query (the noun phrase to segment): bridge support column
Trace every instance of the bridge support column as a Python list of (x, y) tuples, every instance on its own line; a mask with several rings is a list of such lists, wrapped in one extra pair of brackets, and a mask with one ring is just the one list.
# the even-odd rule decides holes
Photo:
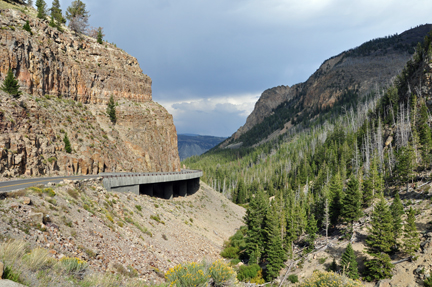
[(152, 184), (142, 184), (141, 186), (140, 184), (140, 189), (139, 193), (141, 194), (145, 194), (150, 196), (153, 197), (154, 187), (153, 189), (154, 185)]
[(187, 195), (188, 188), (187, 183), (187, 181), (180, 181), (179, 183), (178, 181), (179, 192), (179, 196), (184, 197), (188, 196)]
[(199, 178), (195, 178), (187, 181), (187, 194), (190, 195), (196, 193), (199, 189), (200, 184), (199, 183)]
[(172, 199), (173, 197), (173, 183), (171, 182), (166, 182), (163, 187), (164, 193), (164, 198), (167, 199)]

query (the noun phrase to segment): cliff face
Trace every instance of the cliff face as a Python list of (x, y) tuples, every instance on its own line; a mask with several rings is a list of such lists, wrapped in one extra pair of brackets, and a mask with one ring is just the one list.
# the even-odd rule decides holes
[(244, 126), (240, 127), (236, 133), (221, 146), (225, 146), (250, 130), (256, 125), (262, 122), (266, 117), (270, 116), (279, 105), (285, 103), (299, 106), (299, 115), (303, 113), (309, 114), (316, 110), (331, 107), (340, 100), (349, 90), (361, 96), (378, 89), (389, 85), (394, 77), (399, 74), (405, 64), (410, 58), (415, 46), (431, 29), (432, 25), (427, 24), (407, 31), (396, 36), (372, 40), (355, 49), (344, 52), (325, 61), (306, 82), (297, 84), (291, 87), (281, 86), (269, 89), (263, 92), (253, 111), (248, 117)]
[[(10, 9), (0, 11), (0, 79), (4, 79), (8, 69), (12, 68), (22, 87), (24, 94), (17, 100), (2, 92), (0, 98), (0, 174), (6, 176), (79, 173), (77, 174), (93, 174), (105, 171), (178, 171), (180, 167), (177, 146), (177, 136), (172, 117), (163, 107), (151, 100), (151, 79), (143, 74), (136, 59), (109, 43), (98, 44), (94, 39), (86, 37), (80, 38), (67, 31), (61, 32), (48, 26), (48, 22), (30, 17), (19, 11)], [(112, 125), (106, 114), (106, 104), (112, 94), (116, 102), (117, 125)], [(70, 154), (64, 152), (63, 137), (67, 133), (74, 151)], [(22, 29), (27, 19), (30, 23), (33, 35)]]

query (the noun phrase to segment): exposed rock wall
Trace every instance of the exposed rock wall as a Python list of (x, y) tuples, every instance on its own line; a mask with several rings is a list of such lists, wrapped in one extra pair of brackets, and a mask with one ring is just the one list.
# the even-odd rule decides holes
[(387, 46), (383, 45), (371, 52), (359, 55), (355, 53), (355, 49), (344, 52), (327, 60), (305, 82), (290, 86), (281, 86), (269, 89), (263, 92), (254, 109), (247, 119), (245, 125), (239, 128), (237, 132), (221, 146), (225, 146), (245, 133), (257, 124), (261, 123), (265, 118), (272, 114), (275, 108), (284, 102), (288, 102), (295, 98), (297, 103), (301, 105), (302, 109), (301, 113), (308, 113), (315, 109), (322, 109), (333, 106), (347, 90), (354, 91), (362, 95), (390, 85), (395, 76), (399, 74), (411, 56), (406, 50), (398, 49), (398, 45), (416, 43), (423, 40), (424, 36), (430, 31), (432, 25), (428, 24), (403, 32), (396, 41)]
[[(20, 99), (15, 99), (0, 91), (0, 175), (6, 176), (58, 174), (95, 174), (108, 171), (180, 171), (180, 163), (177, 147), (177, 136), (172, 116), (160, 105), (151, 100), (151, 79), (143, 74), (136, 59), (110, 44), (99, 44), (93, 39), (86, 37), (80, 38), (66, 31), (62, 33), (48, 26), (48, 22), (32, 18), (19, 11), (9, 9), (0, 11), (0, 80), (4, 79), (10, 67), (18, 79), (24, 92)], [(112, 94), (116, 101), (117, 124), (112, 125), (106, 114), (106, 103)], [(67, 134), (73, 149), (72, 153), (65, 153), (63, 138)], [(30, 23), (33, 35), (21, 28), (27, 19)]]

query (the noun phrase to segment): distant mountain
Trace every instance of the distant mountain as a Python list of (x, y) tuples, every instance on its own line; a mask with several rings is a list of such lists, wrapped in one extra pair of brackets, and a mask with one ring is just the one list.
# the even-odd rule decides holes
[(201, 135), (191, 134), (178, 134), (178, 148), (179, 152), (180, 160), (183, 160), (191, 156), (196, 155), (200, 155), (219, 144), (227, 138), (223, 137), (218, 137)]
[(322, 116), (331, 110), (336, 113), (345, 107), (354, 106), (369, 93), (378, 91), (382, 88), (389, 86), (402, 69), (414, 52), (418, 42), (421, 42), (432, 27), (429, 23), (411, 29), (399, 34), (371, 40), (355, 48), (341, 53), (326, 60), (309, 78), (306, 82), (288, 86), (278, 86), (264, 91), (257, 102), (253, 111), (248, 117), (245, 125), (239, 128), (233, 135), (220, 145), (220, 147), (245, 146), (251, 146), (287, 132), (294, 127), (308, 127), (316, 122), (326, 120)]

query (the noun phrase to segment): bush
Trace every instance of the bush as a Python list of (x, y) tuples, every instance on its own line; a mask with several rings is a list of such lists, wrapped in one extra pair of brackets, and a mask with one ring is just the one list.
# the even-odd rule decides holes
[(292, 283), (296, 283), (300, 281), (298, 281), (298, 276), (296, 274), (292, 274), (288, 276), (288, 280)]
[(254, 264), (252, 265), (248, 265), (250, 266), (244, 265), (240, 266), (240, 267), (237, 273), (237, 279), (240, 281), (245, 281), (243, 282), (249, 281), (254, 278), (257, 277), (258, 273), (261, 269), (259, 265), (258, 264)]
[(232, 286), (235, 280), (236, 276), (236, 274), (234, 270), (226, 264), (221, 261), (222, 260), (218, 260), (214, 262), (213, 263), (209, 269), (209, 274), (213, 281), (214, 286), (218, 287), (219, 286)]
[(75, 275), (82, 273), (88, 266), (87, 262), (77, 258), (64, 257), (60, 259), (61, 266), (62, 265), (63, 266), (66, 272), (70, 274)]
[(222, 250), (221, 254), (220, 255), (225, 258), (234, 259), (238, 258), (239, 256), (239, 249), (236, 247), (231, 246)]
[(142, 211), (142, 207), (139, 205), (135, 205), (136, 209), (141, 212)]
[(316, 287), (320, 286), (333, 287), (337, 287), (341, 286), (348, 287), (358, 287), (363, 286), (359, 280), (354, 280), (347, 278), (349, 277), (339, 275), (332, 272), (327, 272), (315, 271), (311, 277), (307, 278), (304, 282), (299, 285), (301, 287)]
[(32, 35), (33, 35), (32, 30), (31, 32), (31, 28), (29, 24), (29, 23), (28, 19), (24, 25), (23, 24), (23, 29), (27, 31)]
[(424, 283), (423, 281), (425, 287), (432, 287), (432, 277), (428, 277), (425, 281), (424, 279)]
[(19, 98), (22, 93), (23, 92), (19, 91), (19, 87), (18, 80), (16, 80), (11, 69), (9, 69), (6, 77), (4, 81), (2, 87), (1, 85), (0, 89), (7, 93), (11, 95), (15, 98)]
[(206, 286), (207, 281), (211, 277), (205, 271), (205, 267), (203, 263), (199, 263), (191, 262), (193, 263), (180, 264), (174, 267), (169, 269), (165, 275), (166, 280), (170, 283), (170, 286), (184, 287), (197, 286)]

